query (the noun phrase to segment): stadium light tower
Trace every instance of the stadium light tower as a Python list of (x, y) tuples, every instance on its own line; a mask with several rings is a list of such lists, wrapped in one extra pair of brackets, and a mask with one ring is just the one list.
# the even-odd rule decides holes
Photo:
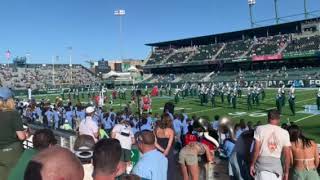
[(52, 83), (54, 87), (55, 85), (55, 70), (54, 65), (55, 67), (55, 58), (56, 57), (52, 56)]
[(309, 18), (308, 17), (307, 4), (307, 0), (304, 0), (304, 11), (305, 19)]
[(5, 54), (7, 61), (7, 65), (9, 68), (9, 62), (11, 55), (11, 54), (10, 50), (7, 50)]
[(26, 55), (26, 63), (29, 64), (31, 63), (30, 56), (31, 56), (30, 52), (27, 52)]
[(126, 15), (126, 14), (125, 10), (121, 9), (117, 9), (119, 10), (115, 10), (114, 13), (115, 16), (119, 17), (119, 42), (120, 48), (119, 46), (120, 50), (120, 59), (123, 60), (123, 51), (122, 47), (123, 49), (122, 45), (123, 47), (122, 42), (123, 44), (122, 40), (123, 42), (122, 37), (123, 39), (122, 34), (122, 17)]
[(70, 82), (72, 85), (72, 46), (71, 46), (67, 47), (67, 48), (69, 52), (69, 62), (70, 74), (69, 72), (70, 78)]
[(274, 0), (275, 16), (276, 24), (279, 24), (279, 20), (280, 20), (278, 13), (278, 0)]
[(250, 19), (251, 28), (254, 27), (253, 14), (253, 6), (256, 4), (256, 0), (248, 0), (249, 9)]

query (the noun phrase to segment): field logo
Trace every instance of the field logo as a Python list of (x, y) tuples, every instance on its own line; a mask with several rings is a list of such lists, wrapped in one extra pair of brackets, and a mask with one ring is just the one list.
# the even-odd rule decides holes
[(306, 105), (304, 106), (305, 110), (304, 108), (304, 113), (307, 114), (320, 115), (320, 111), (318, 110), (316, 105)]

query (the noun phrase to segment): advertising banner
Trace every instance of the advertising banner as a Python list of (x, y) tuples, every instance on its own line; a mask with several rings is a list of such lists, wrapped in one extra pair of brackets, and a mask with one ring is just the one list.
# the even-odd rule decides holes
[(295, 52), (285, 53), (283, 56), (284, 59), (302, 58), (309, 57), (315, 57), (319, 55), (319, 52), (317, 51), (309, 51), (307, 52)]
[(282, 54), (273, 54), (275, 55), (270, 55), (254, 56), (252, 57), (252, 61), (265, 61), (278, 60), (282, 59)]
[(250, 58), (241, 58), (239, 59), (233, 59), (232, 62), (245, 62), (252, 61), (252, 59)]

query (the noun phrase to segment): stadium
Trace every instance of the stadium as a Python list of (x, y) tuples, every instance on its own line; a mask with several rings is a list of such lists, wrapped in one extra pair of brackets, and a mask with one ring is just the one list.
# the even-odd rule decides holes
[[(217, 160), (214, 164), (206, 163), (204, 159), (199, 160), (200, 168), (199, 179), (237, 179), (237, 174), (230, 175), (231, 158), (225, 143), (229, 138), (236, 147), (236, 135), (239, 141), (242, 136), (236, 133), (243, 124), (248, 131), (252, 130), (252, 139), (256, 140), (256, 130), (258, 126), (270, 123), (270, 112), (277, 111), (280, 117), (279, 125), (289, 130), (291, 126), (299, 126), (304, 135), (316, 142), (318, 150), (320, 142), (319, 126), (320, 108), (320, 17), (312, 17), (283, 23), (254, 27), (251, 18), (252, 28), (209, 35), (144, 44), (151, 49), (144, 60), (129, 60), (89, 62), (90, 67), (79, 64), (71, 64), (57, 64), (59, 57), (52, 57), (52, 61), (45, 64), (29, 64), (26, 57), (14, 58), (12, 63), (3, 64), (0, 68), (0, 79), (2, 87), (8, 87), (16, 103), (16, 107), (28, 132), (34, 135), (41, 129), (51, 129), (59, 145), (74, 151), (74, 144), (81, 131), (84, 116), (94, 113), (92, 117), (97, 123), (97, 129), (106, 131), (106, 136), (114, 138), (112, 129), (125, 120), (132, 129), (137, 134), (149, 129), (149, 117), (151, 131), (158, 136), (157, 123), (168, 113), (172, 119), (174, 133), (176, 144), (173, 144), (176, 158), (179, 162), (174, 165), (175, 179), (182, 179), (186, 174), (179, 173), (181, 152), (184, 148), (184, 136), (176, 137), (185, 131), (184, 123), (188, 128), (190, 121), (200, 123), (197, 134), (216, 132), (217, 136), (211, 136), (215, 146), (213, 154)], [(139, 145), (135, 144), (130, 151), (132, 167), (137, 165), (142, 155)], [(28, 149), (34, 146), (31, 135), (24, 143), (24, 148)], [(175, 120), (181, 121), (177, 132)], [(215, 121), (219, 121), (219, 127), (215, 129)], [(211, 142), (205, 135), (198, 135), (203, 138)], [(10, 60), (10, 50), (5, 54)], [(0, 95), (6, 90), (0, 89)], [(108, 124), (109, 118), (114, 123)], [(127, 170), (126, 175), (130, 174), (131, 170)], [(125, 12), (119, 10), (117, 15)], [(245, 176), (243, 179), (254, 179)], [(320, 170), (315, 165), (314, 170)], [(233, 149), (230, 153), (236, 153)], [(92, 111), (87, 109), (93, 107)], [(114, 114), (114, 119), (110, 118)]]

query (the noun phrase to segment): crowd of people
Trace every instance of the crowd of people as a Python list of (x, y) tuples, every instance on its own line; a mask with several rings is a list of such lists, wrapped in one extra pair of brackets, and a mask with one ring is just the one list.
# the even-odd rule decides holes
[[(172, 63), (181, 63), (210, 60), (225, 60), (234, 59), (249, 58), (255, 56), (272, 55), (277, 54), (282, 52), (291, 54), (304, 52), (307, 53), (320, 50), (319, 44), (320, 36), (317, 34), (308, 34), (303, 35), (293, 34), (287, 34), (259, 37), (245, 38), (229, 42), (214, 42), (213, 44), (205, 45), (191, 45), (187, 47), (175, 47), (171, 46), (166, 49), (158, 49), (154, 50), (148, 60), (147, 65), (161, 64)], [(169, 61), (163, 61), (167, 59)]]
[[(54, 85), (52, 84), (59, 85), (67, 84), (80, 85), (88, 85), (93, 83), (96, 77), (90, 72), (81, 65), (74, 65), (71, 67), (68, 65), (64, 65), (58, 64), (53, 67), (53, 65), (39, 65), (36, 64), (32, 65), (26, 65), (26, 67), (11, 67), (6, 66), (0, 67), (0, 75), (1, 85), (9, 87), (19, 90), (20, 89), (26, 89), (29, 87), (33, 89), (46, 89), (50, 85)], [(55, 81), (53, 83), (53, 76)]]
[[(73, 149), (67, 149), (57, 146), (57, 141), (52, 130), (48, 129), (48, 125), (32, 134), (33, 149), (23, 149), (21, 142), (31, 135), (29, 131), (23, 128), (23, 120), (16, 103), (13, 99), (10, 89), (0, 87), (0, 112), (1, 116), (0, 125), (0, 180), (10, 179), (14, 180), (23, 179), (31, 180), (46, 179), (63, 179), (67, 180), (92, 179), (98, 180), (125, 179), (174, 180), (178, 179), (189, 180), (208, 179), (208, 175), (217, 176), (219, 172), (210, 171), (210, 167), (214, 167), (218, 159), (225, 159), (228, 164), (229, 175), (231, 179), (255, 179), (259, 180), (282, 179), (288, 180), (319, 179), (317, 171), (319, 161), (317, 145), (314, 141), (304, 136), (301, 129), (295, 124), (284, 124), (280, 127), (280, 113), (276, 110), (269, 110), (267, 124), (263, 126), (260, 121), (254, 125), (249, 121), (241, 120), (238, 125), (224, 117), (215, 116), (211, 123), (205, 118), (194, 115), (189, 116), (185, 111), (174, 112), (173, 104), (167, 103), (162, 114), (145, 113), (141, 115), (134, 114), (129, 107), (124, 108), (122, 112), (116, 113), (111, 109), (105, 113), (101, 108), (90, 105), (82, 107), (83, 113), (79, 118), (79, 123), (73, 126), (78, 135)], [(133, 149), (139, 149), (140, 157), (137, 162), (133, 163), (131, 154)], [(72, 110), (70, 114), (76, 114), (77, 111)]]

